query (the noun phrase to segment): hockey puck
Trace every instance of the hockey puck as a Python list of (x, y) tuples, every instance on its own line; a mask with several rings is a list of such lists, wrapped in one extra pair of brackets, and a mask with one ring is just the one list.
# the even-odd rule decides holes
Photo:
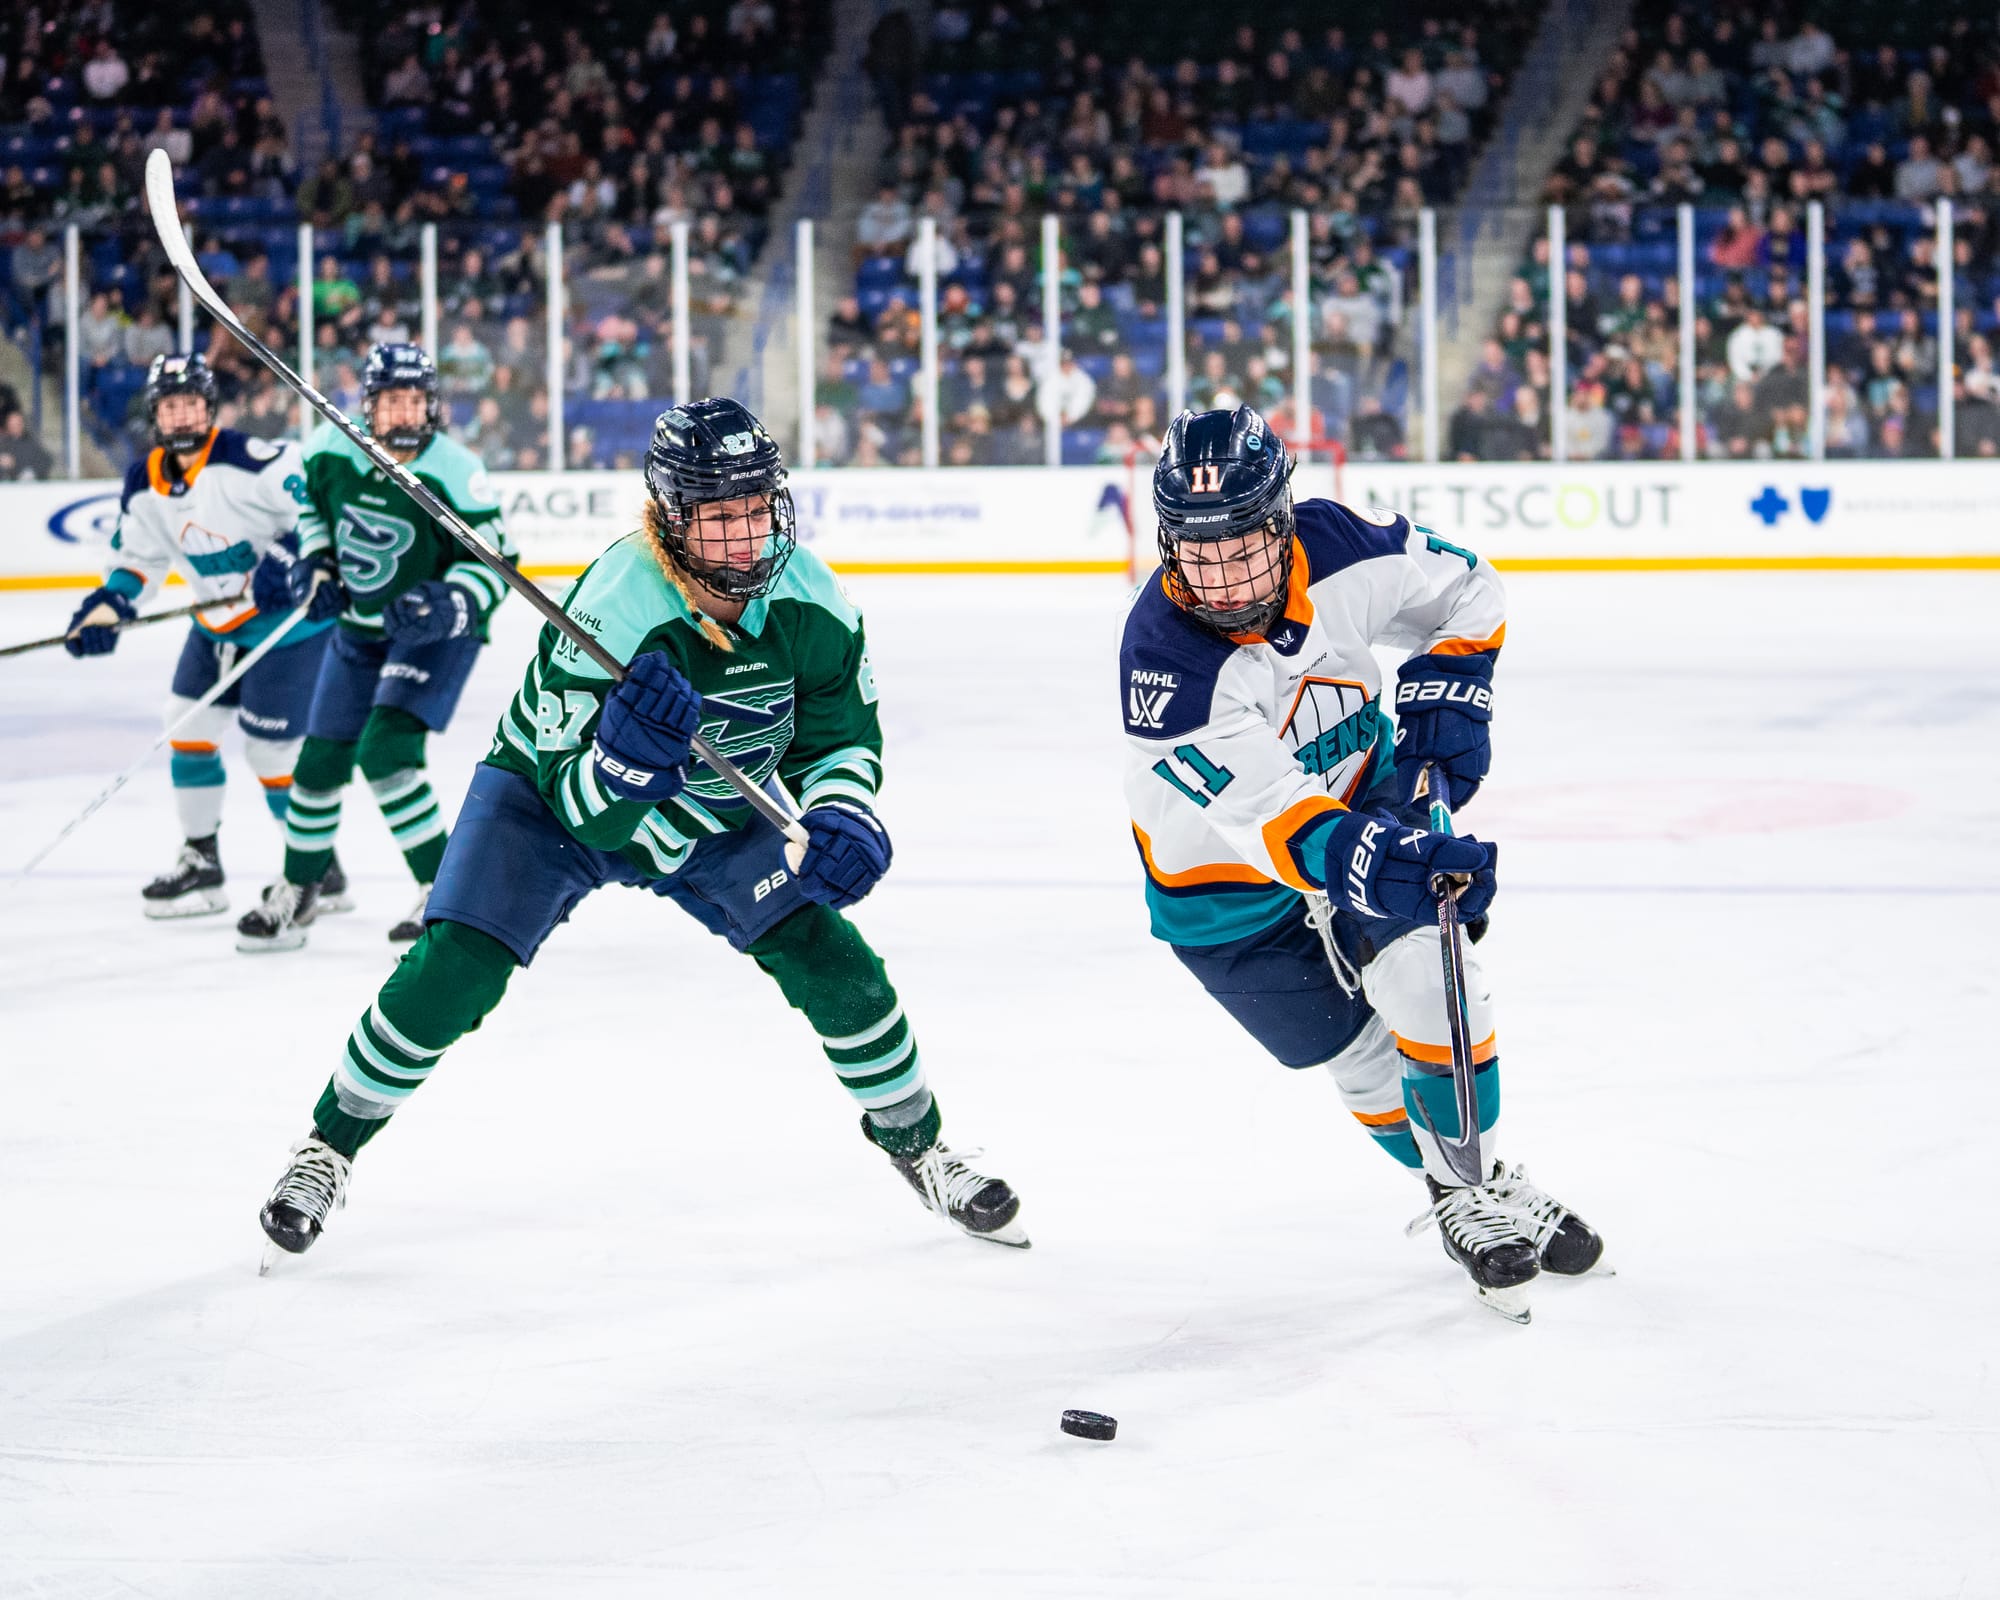
[(1061, 1430), (1069, 1435), (1090, 1440), (1107, 1441), (1115, 1439), (1118, 1425), (1116, 1419), (1107, 1415), (1083, 1410), (1064, 1410), (1060, 1423)]

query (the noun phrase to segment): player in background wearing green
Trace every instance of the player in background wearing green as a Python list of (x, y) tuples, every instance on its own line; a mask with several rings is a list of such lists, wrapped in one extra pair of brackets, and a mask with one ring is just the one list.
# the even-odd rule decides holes
[[(313, 1113), (313, 1124), (260, 1214), (272, 1258), (308, 1249), (345, 1193), (353, 1157), (434, 1070), (445, 1051), (482, 1021), (555, 927), (585, 895), (607, 883), (650, 887), (750, 956), (813, 1026), (835, 1075), (863, 1109), (862, 1129), (930, 1208), (975, 1238), (1025, 1247), (1015, 1193), (940, 1143), (941, 1119), (907, 1018), (879, 958), (841, 911), (864, 896), (890, 866), (891, 843), (872, 809), (881, 776), (881, 736), (862, 620), (822, 560), (795, 547), (792, 503), (779, 447), (759, 422), (734, 400), (706, 399), (661, 415), (647, 456), (647, 524), (608, 549), (577, 582), (564, 609), (630, 671), (619, 685), (551, 625), (542, 628), (538, 651), (465, 798), (428, 905), (426, 929), (355, 1026)], [(696, 732), (777, 798), (795, 801), (811, 843), (794, 870), (783, 839), (689, 748)]]
[[(345, 788), (359, 766), (421, 891), (415, 909), (389, 931), (392, 941), (413, 941), (422, 933), (425, 904), (444, 852), (447, 831), (425, 768), (427, 734), (447, 727), (506, 588), (346, 437), (328, 425), (313, 437), (305, 456), (309, 506), (300, 518), (300, 558), (273, 581), (270, 602), (298, 605), (329, 584), (343, 589), (346, 603), (318, 679), (286, 817), (284, 874), (238, 923), (239, 951), (290, 951), (304, 946), (333, 852)], [(372, 435), (510, 560), (514, 554), (480, 460), (441, 432), (437, 370), (429, 354), (413, 344), (382, 344), (371, 350), (363, 373), (363, 414)]]

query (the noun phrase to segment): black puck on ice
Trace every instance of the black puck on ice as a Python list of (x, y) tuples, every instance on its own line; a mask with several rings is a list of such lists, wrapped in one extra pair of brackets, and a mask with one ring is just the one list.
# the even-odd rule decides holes
[(1083, 1410), (1065, 1410), (1062, 1415), (1060, 1425), (1062, 1431), (1076, 1437), (1093, 1440), (1108, 1441), (1115, 1439), (1118, 1425), (1116, 1419), (1107, 1415)]

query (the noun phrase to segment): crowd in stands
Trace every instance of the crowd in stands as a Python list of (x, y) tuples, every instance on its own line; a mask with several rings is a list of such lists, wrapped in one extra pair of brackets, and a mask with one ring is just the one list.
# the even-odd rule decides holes
[[(1826, 454), (1833, 457), (1935, 456), (1939, 453), (1937, 201), (1952, 202), (1956, 453), (2000, 454), (2000, 391), (1993, 346), (2000, 319), (2000, 44), (1989, 9), (1943, 3), (1894, 15), (1850, 3), (1778, 10), (1731, 0), (1692, 7), (1646, 0), (1549, 183), (1546, 200), (1564, 208), (1568, 454), (1571, 459), (1662, 458), (1680, 454), (1676, 206), (1696, 207), (1695, 374), (1700, 456), (1716, 458), (1801, 457), (1810, 451), (1806, 206), (1817, 200), (1825, 211)], [(1549, 265), (1546, 240), (1535, 245), (1449, 430), (1449, 455), (1461, 459), (1521, 459), (1549, 454)]]
[[(5, 326), (53, 367), (60, 332), (61, 229), (74, 222), (84, 231), (86, 409), (107, 442), (141, 443), (135, 404), (146, 358), (175, 340), (179, 291), (144, 218), (138, 195), (146, 151), (167, 147), (203, 266), (275, 348), (295, 350), (299, 327), (297, 223), (314, 227), (311, 302), (318, 383), (342, 403), (355, 396), (367, 346), (419, 329), (418, 259), (424, 224), (437, 224), (440, 352), (452, 426), (499, 466), (546, 466), (548, 404), (542, 223), (562, 223), (569, 313), (564, 371), (572, 465), (630, 464), (673, 377), (668, 257), (675, 223), (687, 223), (696, 385), (739, 306), (830, 22), (826, 0), (726, 0), (698, 7), (600, 6), (571, 20), (520, 4), (414, 7), (391, 0), (348, 0), (341, 10), (363, 40), (376, 123), (305, 173), (294, 170), (285, 128), (266, 92), (252, 19), (240, 0), (203, 0), (203, 12), (114, 21), (109, 3), (45, 0), (16, 27), (0, 20), (0, 249), (6, 250)], [(203, 335), (235, 424), (277, 434), (296, 425), (295, 407), (226, 340)]]
[[(1155, 439), (1166, 420), (1166, 213), (1183, 215), (1189, 404), (1260, 403), (1286, 432), (1342, 440), (1352, 454), (1403, 455), (1411, 345), (1412, 249), (1419, 210), (1455, 197), (1541, 8), (1524, 0), (1453, 6), (1449, 25), (1429, 8), (1354, 7), (1340, 25), (1303, 6), (1191, 21), (1163, 55), (1156, 20), (1129, 3), (1081, 13), (1051, 7), (941, 0), (922, 38), (900, 9), (886, 14), (871, 40), (868, 61), (893, 135), (876, 199), (859, 217), (854, 286), (827, 328), (828, 353), (815, 404), (819, 459), (866, 464), (920, 461), (923, 397), (916, 391), (920, 222), (933, 220), (938, 240), (941, 456), (949, 463), (1042, 462), (1046, 415), (1060, 417), (1064, 461), (1115, 460)], [(1289, 212), (1310, 213), (1312, 417), (1294, 427)], [(1050, 212), (1061, 221), (1059, 379), (1047, 382), (1039, 221)]]

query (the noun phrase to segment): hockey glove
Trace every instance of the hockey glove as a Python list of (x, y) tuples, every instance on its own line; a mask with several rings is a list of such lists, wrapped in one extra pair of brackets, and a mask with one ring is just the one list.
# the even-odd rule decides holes
[(617, 797), (657, 803), (672, 797), (685, 785), (691, 738), (699, 730), (702, 699), (665, 653), (655, 651), (636, 657), (629, 665), (627, 679), (612, 690), (604, 705), (594, 742), (596, 770), (607, 791)]
[(384, 630), (397, 645), (423, 646), (465, 636), (477, 623), (469, 593), (457, 585), (434, 579), (420, 583), (390, 601), (382, 611)]
[(1348, 813), (1327, 830), (1325, 855), (1326, 891), (1338, 908), (1364, 919), (1434, 920), (1438, 901), (1431, 885), (1434, 874), (1462, 875), (1471, 879), (1457, 899), (1460, 916), (1469, 922), (1483, 916), (1494, 898), (1497, 848), (1468, 836), (1455, 837), (1424, 830), (1381, 814)]
[(1489, 771), (1493, 660), (1490, 655), (1445, 656), (1428, 654), (1413, 656), (1401, 666), (1395, 704), (1398, 725), (1395, 749), (1399, 795), (1409, 805), (1424, 764), (1435, 761), (1448, 779), (1453, 807), (1461, 806), (1472, 797)]
[(251, 598), (258, 611), (270, 614), (292, 611), (302, 604), (308, 604), (306, 621), (318, 624), (338, 616), (346, 607), (348, 595), (341, 582), (337, 558), (328, 552), (302, 558), (279, 543), (269, 547), (251, 575)]
[(833, 801), (805, 811), (800, 819), (809, 836), (809, 844), (795, 877), (804, 897), (840, 911), (864, 897), (889, 869), (893, 852), (889, 837), (879, 821), (869, 811), (849, 802)]
[[(115, 649), (117, 642), (117, 623), (133, 621), (136, 613), (130, 599), (118, 590), (108, 587), (100, 587), (89, 595), (70, 620), (64, 643), (65, 650), (74, 657), (107, 654)], [(100, 619), (87, 623), (85, 619), (106, 608), (115, 614), (112, 620)]]

